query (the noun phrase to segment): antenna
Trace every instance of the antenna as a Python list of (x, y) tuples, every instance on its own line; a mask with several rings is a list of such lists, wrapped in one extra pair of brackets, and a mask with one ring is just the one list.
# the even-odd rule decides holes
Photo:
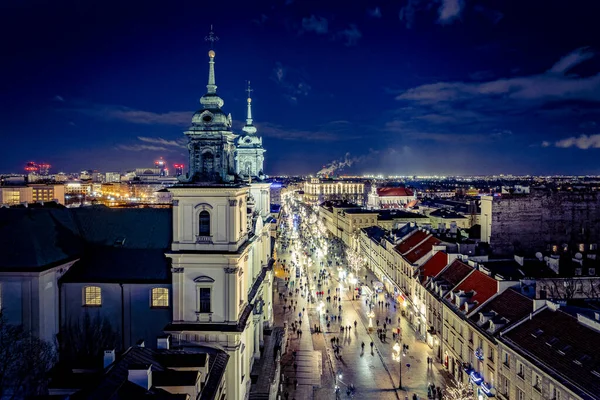
[(582, 254), (578, 252), (578, 253), (575, 254), (575, 258), (578, 260), (581, 260), (583, 258)]
[(543, 260), (543, 256), (541, 252), (536, 252), (535, 255), (537, 259), (541, 261)]

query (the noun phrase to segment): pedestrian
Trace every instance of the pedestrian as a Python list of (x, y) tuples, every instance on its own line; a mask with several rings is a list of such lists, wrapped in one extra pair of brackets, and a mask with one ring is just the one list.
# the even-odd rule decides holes
[(370, 342), (371, 350), (372, 351), (373, 351), (373, 347), (374, 345), (373, 341)]
[(415, 393), (413, 393), (413, 397), (412, 395), (413, 400), (418, 400), (417, 394)]

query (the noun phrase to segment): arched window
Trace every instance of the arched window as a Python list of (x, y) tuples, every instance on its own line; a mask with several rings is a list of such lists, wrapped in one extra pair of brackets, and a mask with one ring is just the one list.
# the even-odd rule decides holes
[(102, 306), (102, 299), (101, 288), (96, 286), (85, 286), (84, 289), (84, 306)]
[(199, 213), (199, 236), (210, 236), (210, 214), (208, 211), (204, 210)]

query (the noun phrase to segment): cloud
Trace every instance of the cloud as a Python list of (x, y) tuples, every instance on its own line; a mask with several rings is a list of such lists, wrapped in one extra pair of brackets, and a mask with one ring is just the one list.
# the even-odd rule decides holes
[(292, 67), (284, 66), (281, 62), (277, 62), (271, 73), (271, 80), (275, 82), (283, 91), (283, 95), (291, 104), (296, 104), (300, 98), (308, 96), (308, 95), (312, 87), (308, 84), (308, 80), (305, 73), (301, 70)]
[(399, 17), (400, 21), (404, 22), (407, 29), (411, 29), (414, 25), (416, 16), (416, 14), (422, 3), (422, 0), (408, 0), (406, 5), (400, 9), (399, 13)]
[(548, 72), (555, 74), (561, 75), (565, 74), (574, 67), (591, 58), (595, 55), (590, 51), (588, 47), (583, 47), (574, 51), (560, 59)]
[(328, 22), (326, 18), (318, 16), (312, 15), (310, 17), (302, 19), (302, 30), (305, 31), (310, 32), (312, 31), (318, 34), (328, 34)]
[(346, 46), (353, 46), (357, 44), (358, 40), (362, 37), (362, 33), (358, 30), (356, 26), (352, 24), (350, 24), (349, 28), (338, 32), (337, 36), (343, 39)]
[(134, 145), (120, 145), (116, 146), (116, 149), (121, 150), (138, 152), (143, 151), (167, 151), (165, 152), (175, 151), (174, 149), (170, 149), (162, 146), (146, 145), (140, 144), (136, 144)]
[(188, 141), (183, 137), (176, 140), (170, 140), (164, 139), (159, 137), (157, 138), (138, 136), (138, 139), (143, 142), (148, 143), (165, 146), (170, 146), (175, 147), (182, 148), (186, 149)]
[(356, 157), (352, 157), (348, 151), (343, 158), (344, 159), (334, 160), (329, 163), (316, 173), (316, 175), (321, 176), (326, 176), (333, 175), (336, 171), (340, 171), (357, 163), (361, 163), (379, 154), (379, 152), (372, 149), (370, 149), (369, 154)]
[(564, 57), (547, 72), (536, 75), (499, 79), (491, 81), (478, 83), (454, 82), (441, 82), (423, 85), (410, 89), (399, 95), (396, 99), (415, 102), (423, 104), (432, 104), (440, 102), (477, 101), (483, 98), (490, 98), (503, 99), (509, 101), (525, 101), (543, 103), (555, 100), (577, 100), (600, 101), (600, 74), (587, 77), (564, 75), (570, 69), (589, 58), (589, 56), (582, 56), (581, 49), (579, 49)]
[(459, 18), (464, 6), (463, 0), (442, 0), (442, 3), (438, 10), (438, 22), (441, 24), (448, 24)]
[[(600, 148), (600, 134), (587, 135), (583, 134), (582, 135), (570, 137), (563, 139), (554, 142), (554, 147), (561, 148), (567, 148), (576, 147), (580, 149), (585, 150), (592, 148)], [(551, 146), (550, 142), (545, 141), (541, 143), (542, 147), (547, 147)]]
[(149, 125), (168, 125), (185, 126), (190, 124), (193, 113), (188, 111), (174, 111), (162, 113), (132, 109), (127, 107), (110, 105), (98, 105), (91, 108), (83, 109), (78, 109), (77, 111), (85, 114), (109, 120), (118, 120), (136, 124)]
[(53, 100), (59, 102), (65, 102), (65, 101), (64, 97), (60, 96), (61, 95), (57, 95), (55, 96), (54, 96)]
[(374, 9), (369, 9), (367, 10), (367, 14), (371, 17), (376, 18), (380, 18), (383, 16), (379, 7), (375, 7)]

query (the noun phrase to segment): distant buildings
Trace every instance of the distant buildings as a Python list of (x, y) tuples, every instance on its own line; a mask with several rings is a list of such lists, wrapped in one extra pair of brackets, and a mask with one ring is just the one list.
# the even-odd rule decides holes
[(325, 201), (336, 200), (341, 200), (361, 205), (365, 205), (365, 184), (360, 180), (338, 180), (330, 179), (310, 178), (304, 182), (304, 202), (311, 204), (318, 204)]

